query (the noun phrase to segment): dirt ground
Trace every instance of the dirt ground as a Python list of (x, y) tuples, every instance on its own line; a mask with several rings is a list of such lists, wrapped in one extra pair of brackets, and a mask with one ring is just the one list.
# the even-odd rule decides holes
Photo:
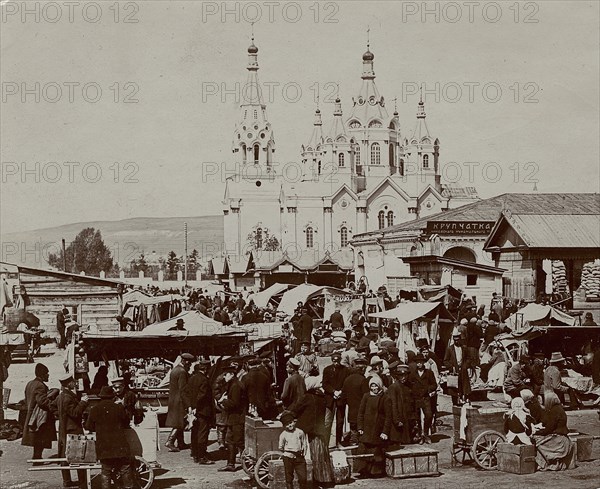
[[(452, 489), (482, 489), (492, 487), (496, 489), (525, 489), (544, 486), (554, 489), (600, 489), (600, 438), (594, 441), (593, 456), (594, 460), (590, 462), (579, 462), (576, 469), (556, 473), (540, 472), (529, 475), (516, 475), (495, 471), (480, 470), (472, 464), (455, 467), (451, 466), (451, 455), (452, 417), (448, 415), (450, 404), (448, 397), (442, 396), (440, 403), (443, 424), (434, 437), (431, 447), (439, 452), (438, 459), (441, 476), (435, 477), (395, 480), (391, 479), (355, 480), (335, 487), (360, 488)], [(161, 449), (158, 453), (158, 460), (163, 468), (155, 471), (155, 480), (152, 489), (188, 488), (201, 489), (249, 489), (254, 486), (242, 470), (234, 473), (219, 473), (218, 468), (225, 465), (224, 454), (218, 454), (216, 442), (210, 448), (217, 463), (212, 466), (199, 466), (193, 463), (188, 451), (173, 454)], [(0, 489), (53, 489), (63, 487), (59, 472), (29, 472), (26, 460), (31, 457), (31, 448), (22, 446), (19, 440), (10, 442), (0, 440), (0, 449), (3, 453), (0, 459)], [(11, 389), (10, 402), (16, 402), (22, 399), (25, 385), (33, 376), (33, 364), (14, 363), (10, 368), (6, 387)], [(600, 423), (596, 409), (568, 412), (569, 428), (573, 431), (600, 436)], [(44, 357), (36, 360), (46, 364), (50, 369), (49, 387), (58, 387), (57, 379), (62, 371), (62, 353), (49, 348), (44, 353)], [(56, 453), (56, 443), (52, 449), (44, 452), (45, 458)], [(166, 440), (167, 430), (161, 430), (161, 447)], [(15, 411), (6, 410), (7, 418), (15, 418)], [(216, 441), (216, 435), (212, 431), (211, 441)], [(95, 479), (93, 487), (99, 487)]]

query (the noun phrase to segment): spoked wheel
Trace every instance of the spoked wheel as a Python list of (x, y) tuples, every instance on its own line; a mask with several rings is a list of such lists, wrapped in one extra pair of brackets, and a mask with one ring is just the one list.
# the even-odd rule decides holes
[(452, 458), (451, 462), (452, 466), (465, 463), (465, 458), (467, 457), (472, 461), (471, 451), (471, 447), (463, 440), (458, 441), (453, 440), (452, 449)]
[(246, 447), (242, 452), (240, 458), (242, 467), (244, 471), (248, 476), (253, 477), (254, 475), (254, 469), (256, 464), (256, 460), (249, 454), (249, 451)]
[(152, 484), (154, 479), (154, 475), (152, 467), (142, 457), (136, 456), (134, 466), (136, 476), (140, 489), (149, 489)]
[(283, 453), (278, 451), (268, 451), (259, 457), (254, 468), (254, 476), (257, 483), (262, 489), (269, 489), (271, 486), (271, 481), (269, 471), (269, 462), (279, 460), (283, 460)]
[(486, 470), (495, 470), (498, 464), (496, 455), (498, 447), (497, 444), (506, 440), (503, 434), (493, 430), (489, 430), (481, 433), (477, 436), (473, 444), (472, 450), (473, 458), (480, 467)]

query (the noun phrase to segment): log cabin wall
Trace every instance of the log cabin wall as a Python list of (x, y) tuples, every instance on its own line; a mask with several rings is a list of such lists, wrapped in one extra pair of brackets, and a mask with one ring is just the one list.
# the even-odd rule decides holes
[(117, 291), (117, 284), (90, 277), (80, 276), (75, 277), (69, 274), (43, 274), (43, 271), (33, 273), (21, 270), (19, 274), (20, 285), (25, 287), (30, 301), (27, 310), (40, 318), (41, 327), (45, 330), (44, 336), (57, 338), (56, 315), (63, 305), (68, 308), (74, 320), (81, 325), (96, 325), (100, 328), (115, 323), (115, 316), (119, 314), (120, 308), (119, 295)]

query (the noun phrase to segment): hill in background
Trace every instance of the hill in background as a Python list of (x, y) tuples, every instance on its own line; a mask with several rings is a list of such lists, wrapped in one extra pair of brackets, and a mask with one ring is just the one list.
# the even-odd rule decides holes
[(111, 251), (114, 261), (121, 266), (127, 264), (143, 252), (148, 259), (166, 256), (169, 251), (173, 250), (179, 255), (184, 255), (184, 222), (188, 223), (188, 254), (197, 249), (201, 257), (218, 255), (223, 250), (224, 234), (223, 216), (204, 216), (200, 217), (154, 218), (134, 218), (117, 221), (98, 221), (77, 223), (37, 230), (3, 234), (1, 238), (2, 244), (2, 252), (1, 261), (33, 267), (47, 268), (47, 254), (59, 252), (63, 237), (67, 246), (83, 228), (92, 227), (100, 230), (104, 241)]

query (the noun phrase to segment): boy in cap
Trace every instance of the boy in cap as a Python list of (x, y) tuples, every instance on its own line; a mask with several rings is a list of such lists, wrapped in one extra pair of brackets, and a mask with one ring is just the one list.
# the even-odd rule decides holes
[(281, 416), (281, 422), (285, 429), (280, 435), (279, 439), (278, 448), (283, 454), (283, 459), (286, 483), (286, 489), (294, 489), (294, 473), (297, 475), (299, 488), (303, 489), (307, 488), (307, 473), (306, 458), (309, 454), (309, 444), (307, 435), (301, 429), (296, 426), (297, 421), (292, 413), (285, 411)]
[(287, 363), (286, 368), (288, 375), (284, 383), (281, 399), (285, 408), (289, 407), (306, 393), (306, 387), (304, 377), (299, 373), (300, 363), (296, 358), (291, 358)]
[[(69, 374), (64, 374), (59, 379), (61, 386), (61, 391), (54, 403), (57, 413), (59, 423), (58, 438), (58, 456), (62, 458), (66, 457), (66, 442), (68, 434), (83, 434), (82, 421), (83, 413), (88, 405), (88, 396), (84, 393), (79, 401), (76, 392), (76, 383), (73, 377)], [(61, 471), (63, 479), (63, 487), (75, 487), (86, 488), (86, 474), (85, 470), (77, 470), (78, 482), (73, 482), (71, 478), (71, 472), (65, 470)]]

